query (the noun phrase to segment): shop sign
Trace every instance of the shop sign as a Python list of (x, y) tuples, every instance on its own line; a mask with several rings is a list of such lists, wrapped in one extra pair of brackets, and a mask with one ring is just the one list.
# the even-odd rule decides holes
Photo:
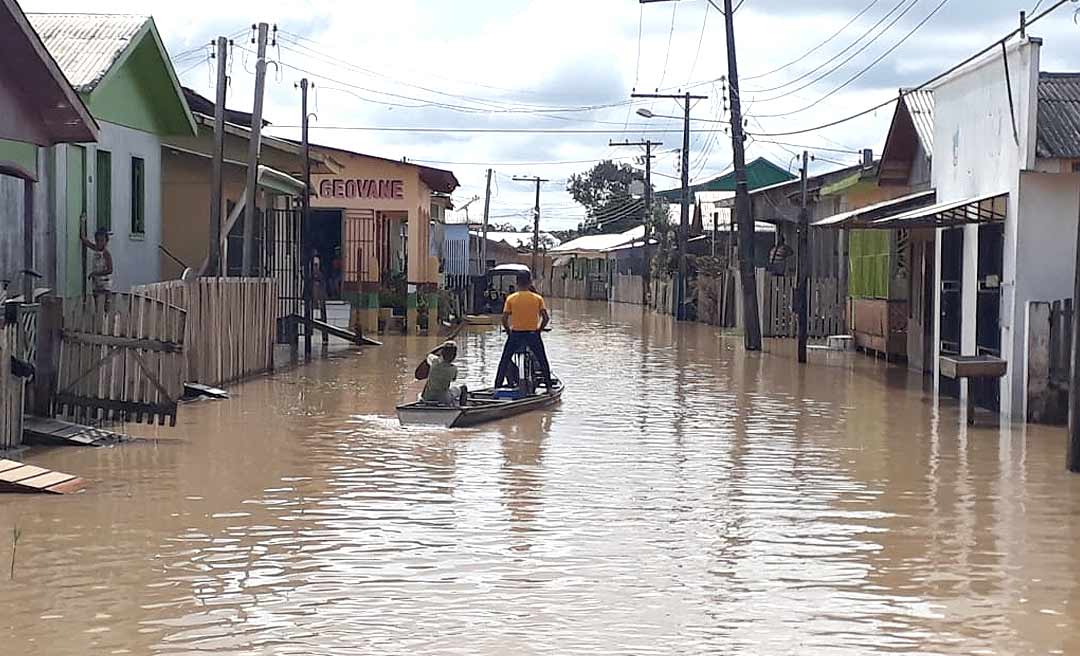
[(351, 198), (400, 200), (404, 198), (404, 185), (403, 180), (347, 178), (327, 178), (320, 181), (318, 189), (319, 196), (325, 198)]

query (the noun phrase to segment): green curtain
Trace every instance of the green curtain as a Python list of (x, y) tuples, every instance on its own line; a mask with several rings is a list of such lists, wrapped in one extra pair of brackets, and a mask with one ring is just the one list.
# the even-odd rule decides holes
[(890, 264), (890, 233), (885, 230), (852, 230), (849, 236), (849, 259), (850, 263), (849, 282), (849, 295), (854, 298), (889, 298)]

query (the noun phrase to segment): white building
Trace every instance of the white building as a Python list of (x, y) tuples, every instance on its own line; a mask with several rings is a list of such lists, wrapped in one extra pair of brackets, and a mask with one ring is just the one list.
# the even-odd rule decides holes
[[(979, 405), (999, 408), (1002, 416), (1022, 420), (1026, 414), (1025, 373), (1027, 369), (1027, 303), (1072, 297), (1078, 217), (1080, 213), (1080, 74), (1040, 73), (1040, 39), (1027, 38), (963, 67), (933, 85), (934, 113), (931, 185), (937, 196), (933, 205), (874, 220), (871, 226), (903, 231), (934, 228), (933, 340), (932, 344), (935, 390), (967, 397), (973, 392)], [(941, 377), (941, 355), (995, 355), (1007, 361), (1008, 373), (997, 383), (956, 384)]]

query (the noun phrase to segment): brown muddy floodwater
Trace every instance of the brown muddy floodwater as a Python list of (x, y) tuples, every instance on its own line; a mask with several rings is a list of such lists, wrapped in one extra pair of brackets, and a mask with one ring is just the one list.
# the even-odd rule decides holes
[[(951, 401), (936, 405), (914, 377), (861, 356), (813, 352), (811, 366), (801, 370), (778, 342), (763, 356), (742, 354), (738, 341), (699, 325), (679, 325), (629, 306), (557, 303), (548, 352), (569, 388), (559, 409), (470, 430), (402, 429), (393, 415), (416, 361), (436, 338), (390, 339), (387, 344), (238, 386), (232, 400), (183, 406), (178, 427), (155, 429), (161, 441), (108, 448), (33, 450), (24, 459), (85, 476), (92, 484), (78, 497), (0, 497), (0, 653), (7, 654), (729, 654), (1080, 654), (1080, 478), (1065, 474), (1063, 429), (967, 427)], [(492, 378), (501, 340), (491, 331), (461, 336), (469, 380)], [(13, 580), (8, 580), (13, 527), (20, 529)]]

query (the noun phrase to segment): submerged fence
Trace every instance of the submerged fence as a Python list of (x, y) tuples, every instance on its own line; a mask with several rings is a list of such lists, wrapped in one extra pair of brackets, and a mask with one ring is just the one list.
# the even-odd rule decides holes
[(274, 280), (263, 278), (202, 278), (194, 281), (171, 281), (141, 286), (133, 289), (133, 293), (145, 295), (180, 307), (187, 311), (185, 345), (186, 381), (212, 385), (221, 385), (272, 369), (278, 309), (277, 285)]

